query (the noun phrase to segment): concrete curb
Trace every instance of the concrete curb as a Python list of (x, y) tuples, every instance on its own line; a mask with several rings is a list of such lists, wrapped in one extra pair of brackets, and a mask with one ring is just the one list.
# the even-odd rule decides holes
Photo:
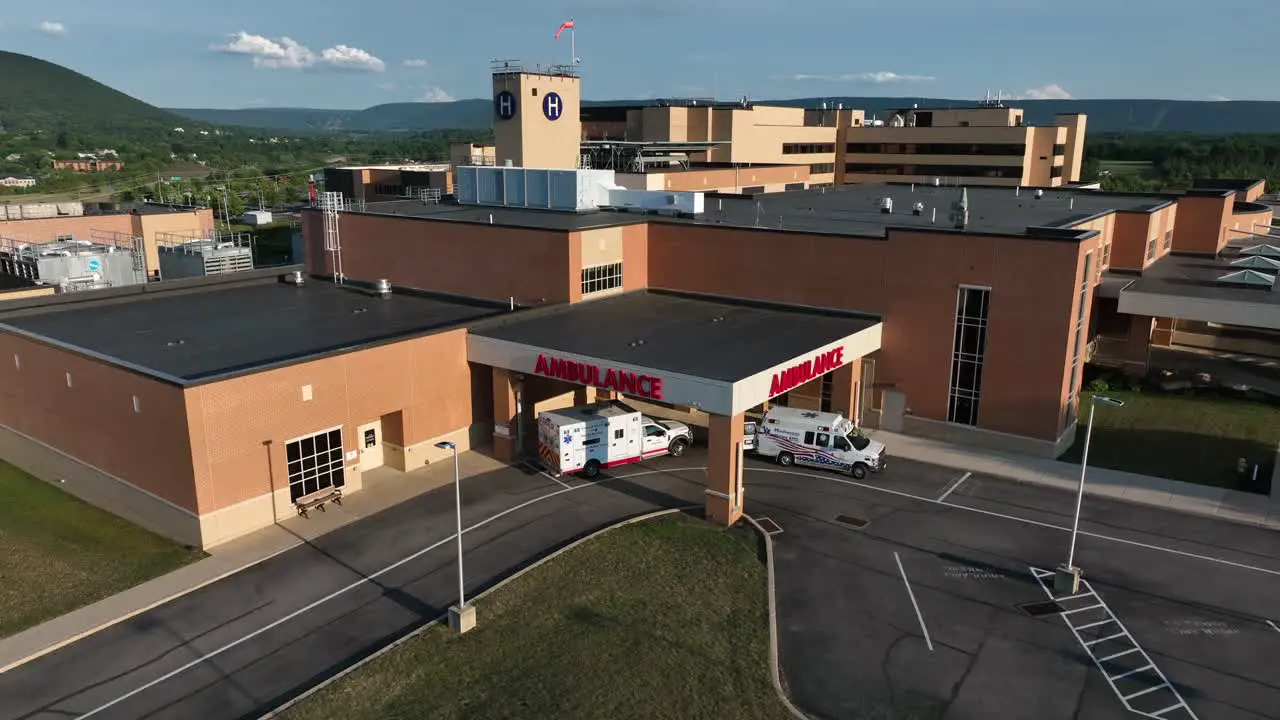
[[(306, 543), (299, 541), (265, 555), (242, 563), (192, 585), (186, 586), (145, 605), (133, 609), (124, 614), (108, 619), (0, 667), (0, 675), (134, 617), (274, 558)], [(25, 633), (37, 630), (47, 623), (43, 623), (4, 639), (0, 643), (15, 641)], [(135, 586), (97, 602), (107, 602), (121, 594), (135, 590), (142, 586)], [(185, 568), (180, 568), (148, 582), (162, 581)], [(185, 567), (194, 568), (201, 563), (213, 560), (212, 555)], [(72, 613), (81, 612), (93, 607), (96, 603), (72, 611)], [(45, 622), (53, 623), (67, 617), (69, 613)]]
[(772, 538), (753, 517), (744, 514), (743, 517), (749, 522), (764, 541), (766, 554), (767, 586), (769, 605), (770, 667), (773, 685), (778, 696), (790, 713), (798, 720), (812, 720), (796, 706), (785, 692), (781, 681), (777, 621), (776, 586)]
[[(689, 505), (655, 511), (627, 519), (602, 528), (572, 542), (503, 579), (471, 599), (471, 603), (482, 600), (487, 596), (544, 564), (581, 545), (619, 528), (690, 509), (700, 508), (700, 505)], [(447, 622), (449, 614), (445, 613), (431, 620), (402, 637), (355, 663), (276, 708), (260, 716), (259, 720), (265, 720), (276, 717), (290, 708), (336, 681), (359, 669), (364, 665), (412, 639), (417, 637), (430, 628), (443, 622)]]

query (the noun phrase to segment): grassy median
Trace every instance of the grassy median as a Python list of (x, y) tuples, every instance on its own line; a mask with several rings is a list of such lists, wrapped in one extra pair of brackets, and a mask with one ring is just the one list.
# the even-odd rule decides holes
[(459, 638), (437, 625), (300, 702), (283, 715), (287, 720), (390, 718), (563, 718), (613, 720), (626, 718), (789, 719), (774, 691), (769, 674), (766, 573), (756, 553), (756, 537), (745, 530), (724, 530), (693, 520), (672, 517), (619, 528), (564, 554), (477, 602), (478, 628)]
[(0, 460), (0, 638), (94, 602), (203, 557), (199, 551), (190, 550), (88, 504)]
[[(1265, 491), (1236, 474), (1237, 459), (1243, 457), (1252, 462), (1270, 462), (1280, 441), (1280, 409), (1268, 403), (1205, 393), (1200, 395), (1146, 390), (1141, 392), (1109, 391), (1101, 394), (1123, 400), (1124, 407), (1097, 406), (1089, 460), (1090, 467), (1103, 467), (1206, 485), (1257, 492)], [(1089, 411), (1089, 392), (1081, 396), (1080, 424), (1075, 445), (1063, 456), (1063, 460), (1079, 463)]]

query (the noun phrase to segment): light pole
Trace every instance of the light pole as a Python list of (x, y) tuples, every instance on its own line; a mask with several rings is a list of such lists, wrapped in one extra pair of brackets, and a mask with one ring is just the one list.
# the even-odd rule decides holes
[(456, 444), (452, 442), (444, 441), (435, 444), (435, 448), (452, 451), (455, 474), (456, 537), (459, 597), (458, 604), (449, 608), (449, 619), (451, 629), (460, 635), (474, 628), (476, 623), (475, 608), (466, 604), (464, 578), (462, 542), (461, 503), (458, 451)]
[(1075, 566), (1075, 553), (1087, 471), (1087, 466), (1093, 426), (1094, 414), (1099, 403), (1115, 407), (1122, 407), (1124, 402), (1114, 398), (1098, 395), (1090, 395), (1090, 405), (1084, 444), (1082, 452), (1081, 465), (1068, 557), (1066, 563), (1058, 567), (1055, 576), (1055, 590), (1061, 593), (1074, 594), (1078, 592), (1081, 570)]

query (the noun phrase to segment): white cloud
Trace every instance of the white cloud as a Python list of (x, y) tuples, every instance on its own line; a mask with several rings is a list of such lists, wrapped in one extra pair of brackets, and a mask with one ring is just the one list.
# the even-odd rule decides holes
[(1073, 96), (1064, 89), (1059, 84), (1050, 84), (1039, 87), (1026, 89), (1020, 96), (1014, 99), (1025, 100), (1067, 100), (1074, 99)]
[(917, 82), (929, 82), (935, 80), (933, 76), (914, 74), (905, 74), (889, 71), (874, 71), (869, 72), (838, 74), (797, 74), (792, 76), (791, 80), (802, 81), (845, 82), (879, 84), (910, 83)]
[(254, 67), (262, 69), (290, 69), (297, 70), (319, 67), (375, 72), (383, 72), (387, 68), (382, 60), (364, 50), (340, 44), (323, 50), (319, 54), (289, 37), (282, 37), (278, 40), (242, 31), (229, 35), (229, 42), (210, 46), (214, 51), (251, 57)]
[(417, 102), (433, 103), (446, 102), (452, 102), (455, 98), (442, 88), (434, 86), (424, 88), (421, 95), (417, 98)]
[(386, 68), (385, 62), (366, 51), (361, 49), (340, 44), (323, 50), (321, 54), (321, 61), (337, 68), (370, 72), (384, 72)]
[(426, 60), (417, 58), (410, 58), (403, 61), (403, 66), (407, 68), (422, 68), (427, 66)]
[(51, 36), (63, 36), (67, 34), (67, 29), (63, 23), (50, 21), (46, 21), (40, 22), (36, 29), (42, 33)]

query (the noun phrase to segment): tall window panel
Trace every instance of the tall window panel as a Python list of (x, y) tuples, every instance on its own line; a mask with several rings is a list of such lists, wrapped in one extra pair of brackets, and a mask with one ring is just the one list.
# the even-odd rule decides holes
[(978, 418), (982, 376), (988, 324), (990, 289), (962, 286), (958, 292), (948, 409), (948, 422), (976, 426)]
[(288, 465), (288, 481), (291, 501), (296, 501), (309, 494), (333, 487), (343, 487), (345, 483), (343, 448), (341, 427), (286, 443), (286, 454)]
[[(1068, 397), (1074, 399), (1080, 388), (1081, 370), (1088, 325), (1088, 307), (1092, 267), (1092, 251), (1085, 256), (1083, 273), (1078, 293), (1077, 307), (1077, 314), (1072, 341), (1072, 357), (1070, 382)], [(1068, 400), (1068, 410), (1064, 427), (1075, 420), (1074, 400)]]

